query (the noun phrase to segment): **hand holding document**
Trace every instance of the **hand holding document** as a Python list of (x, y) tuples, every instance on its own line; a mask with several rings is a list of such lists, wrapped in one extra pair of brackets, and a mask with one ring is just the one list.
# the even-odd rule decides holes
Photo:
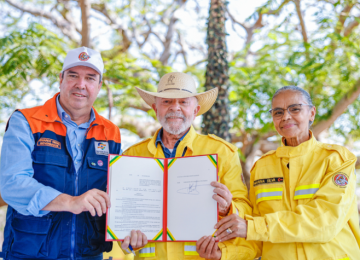
[(213, 188), (210, 183), (217, 180), (217, 155), (210, 155), (164, 159), (109, 155), (108, 190), (112, 206), (107, 213), (107, 241), (122, 240), (129, 235), (131, 230), (141, 230), (150, 241), (196, 241), (205, 235), (211, 235), (215, 232), (214, 227), (218, 220), (217, 202), (212, 198)]

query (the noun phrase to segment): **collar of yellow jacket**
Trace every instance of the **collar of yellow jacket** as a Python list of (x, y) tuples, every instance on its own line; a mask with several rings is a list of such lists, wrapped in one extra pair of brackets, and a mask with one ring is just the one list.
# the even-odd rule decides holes
[(295, 157), (303, 155), (310, 150), (312, 150), (315, 146), (317, 144), (317, 140), (316, 139), (313, 135), (312, 131), (309, 131), (310, 135), (310, 139), (308, 141), (304, 142), (299, 145), (295, 147), (289, 146), (285, 146), (285, 139), (283, 136), (281, 147), (277, 148), (276, 152), (276, 156), (279, 157)]
[[(193, 126), (191, 126), (189, 131), (181, 142), (177, 148), (178, 150), (183, 151), (186, 146), (188, 148), (186, 149), (193, 151), (193, 147), (192, 145), (195, 138), (197, 134)], [(148, 144), (148, 149), (150, 152), (151, 153), (155, 155), (157, 151), (157, 148), (155, 144), (157, 136), (161, 129), (162, 128), (158, 129)]]

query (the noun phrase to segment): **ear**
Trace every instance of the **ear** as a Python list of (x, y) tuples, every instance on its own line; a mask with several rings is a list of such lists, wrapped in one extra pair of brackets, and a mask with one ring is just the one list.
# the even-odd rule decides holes
[(198, 101), (196, 97), (193, 97), (193, 101), (191, 101), (196, 103), (196, 106), (194, 110), (194, 118), (193, 118), (194, 120), (197, 115), (201, 107), (198, 103)]
[(200, 105), (197, 105), (194, 110), (194, 120), (197, 115), (201, 107)]
[(316, 113), (316, 108), (317, 107), (313, 106), (310, 111), (310, 119), (308, 120), (313, 121), (314, 121)]
[(59, 78), (60, 84), (61, 86), (63, 79), (61, 71), (59, 74)]
[[(154, 103), (153, 102), (152, 107), (156, 114), (157, 114), (157, 112), (156, 103)], [(155, 102), (156, 102), (156, 101), (155, 100)]]
[(99, 92), (102, 86), (103, 82), (102, 80), (99, 84), (98, 88), (98, 92)]

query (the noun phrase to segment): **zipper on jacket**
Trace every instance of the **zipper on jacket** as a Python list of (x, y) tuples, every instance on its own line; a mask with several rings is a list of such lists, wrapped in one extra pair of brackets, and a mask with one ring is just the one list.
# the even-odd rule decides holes
[[(70, 257), (71, 259), (75, 259), (75, 248), (76, 244), (75, 243), (76, 225), (76, 216), (74, 213), (72, 216), (71, 235), (71, 244)], [(78, 188), (78, 171), (77, 173), (76, 168), (73, 164), (72, 166), (74, 167), (75, 171), (75, 182), (74, 184), (75, 188), (75, 192), (74, 196), (78, 196), (79, 193)], [(73, 160), (73, 155), (71, 149), (69, 152), (68, 145), (68, 139), (66, 134), (66, 143), (65, 141), (67, 151), (71, 154), (72, 162)], [(94, 124), (88, 128), (85, 135), (85, 140), (86, 138), (88, 133), (91, 128), (98, 124)], [(67, 129), (66, 125), (61, 122), (59, 123), (62, 123)]]
[[(75, 227), (76, 219), (76, 215), (74, 214), (72, 215), (71, 234), (71, 238), (70, 242), (71, 244), (70, 257), (71, 259), (75, 259), (75, 237), (76, 225)], [(74, 165), (71, 166), (74, 167), (76, 176), (74, 186), (75, 184), (75, 195), (73, 196), (77, 196), (78, 192), (78, 175), (76, 171), (76, 169)], [(66, 133), (65, 140), (65, 145), (68, 152), (71, 156), (72, 160), (73, 163), (73, 155), (71, 150), (69, 150), (67, 134)], [(61, 122), (57, 121), (55, 121), (64, 125), (66, 129), (67, 129), (66, 125)]]
[[(71, 259), (75, 259), (75, 242), (76, 224), (76, 214), (74, 214), (72, 215), (71, 234), (71, 250), (70, 257)], [(78, 173), (76, 172), (76, 168), (73, 164), (72, 167), (74, 167), (75, 173), (75, 180), (74, 184), (75, 192), (74, 196), (78, 196)], [(69, 152), (68, 145), (68, 140), (66, 137), (66, 147), (68, 151), (71, 155), (71, 158), (73, 158), (72, 151)], [(73, 159), (72, 160), (73, 162)]]

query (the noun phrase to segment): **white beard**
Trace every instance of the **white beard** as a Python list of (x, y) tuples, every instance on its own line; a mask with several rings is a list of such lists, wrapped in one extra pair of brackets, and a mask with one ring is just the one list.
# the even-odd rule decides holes
[[(162, 117), (163, 118), (158, 117), (158, 119), (165, 131), (173, 135), (177, 135), (185, 131), (191, 126), (192, 122), (192, 116), (191, 116), (188, 118), (187, 118), (180, 112), (171, 112)], [(183, 119), (183, 123), (179, 124), (166, 122), (168, 117), (178, 117)]]

